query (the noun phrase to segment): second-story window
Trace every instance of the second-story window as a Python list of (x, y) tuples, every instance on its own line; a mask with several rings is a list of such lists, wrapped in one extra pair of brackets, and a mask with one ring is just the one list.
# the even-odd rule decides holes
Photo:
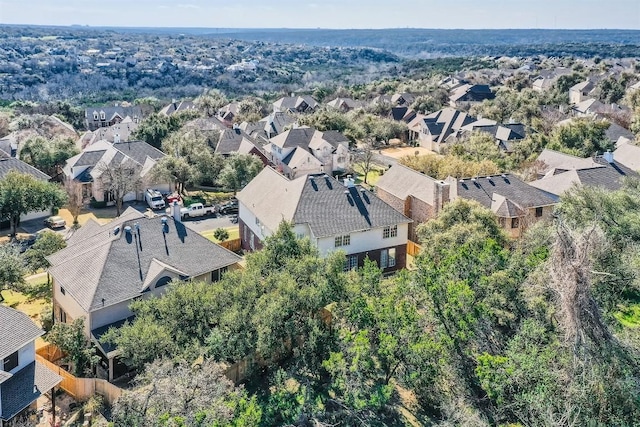
[(541, 217), (543, 214), (543, 207), (536, 207), (535, 212), (535, 217)]
[(395, 226), (388, 226), (383, 229), (383, 238), (386, 238), (397, 237), (398, 231), (397, 225), (393, 225)]
[(101, 120), (105, 120), (106, 118), (105, 112), (101, 111), (100, 114), (100, 118)]
[(519, 228), (519, 218), (516, 217), (511, 219), (511, 227), (512, 229), (516, 229)]
[(3, 370), (7, 372), (11, 371), (12, 370), (18, 366), (18, 353), (17, 351), (4, 358), (3, 363)]
[(350, 235), (344, 235), (340, 236), (336, 236), (335, 239), (334, 243), (335, 247), (349, 246), (350, 244)]

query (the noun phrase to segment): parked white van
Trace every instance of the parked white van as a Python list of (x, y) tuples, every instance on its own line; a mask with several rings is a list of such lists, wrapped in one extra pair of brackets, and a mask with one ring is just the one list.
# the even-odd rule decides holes
[(145, 192), (145, 199), (148, 205), (152, 209), (165, 209), (165, 203), (161, 193), (155, 190), (151, 189), (147, 189)]

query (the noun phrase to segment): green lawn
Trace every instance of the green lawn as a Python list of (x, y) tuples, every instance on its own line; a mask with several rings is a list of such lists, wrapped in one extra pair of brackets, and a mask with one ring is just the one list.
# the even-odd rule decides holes
[[(237, 226), (230, 226), (232, 227), (227, 227), (225, 228), (229, 234), (229, 238), (226, 240), (234, 240), (239, 238), (239, 227)], [(219, 243), (220, 242), (213, 237), (215, 230), (208, 230), (206, 231), (201, 233), (203, 236), (215, 243)]]
[(636, 328), (640, 327), (640, 304), (634, 304), (627, 307), (622, 308), (618, 311), (614, 313), (614, 317), (624, 326), (630, 328)]

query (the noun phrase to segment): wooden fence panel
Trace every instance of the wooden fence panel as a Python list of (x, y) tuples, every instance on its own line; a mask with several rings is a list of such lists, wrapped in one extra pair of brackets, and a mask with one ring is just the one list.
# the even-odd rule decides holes
[(51, 362), (41, 355), (37, 353), (35, 357), (37, 362), (42, 364), (63, 378), (59, 386), (76, 400), (80, 401), (84, 401), (88, 399), (96, 393), (101, 394), (109, 404), (113, 404), (117, 398), (121, 395), (123, 390), (105, 380), (93, 378), (80, 378), (76, 377), (59, 366)]
[(421, 246), (414, 242), (409, 240), (407, 244), (407, 254), (411, 256), (414, 256), (418, 255), (421, 250)]
[(222, 242), (219, 243), (219, 245), (233, 252), (239, 252), (241, 249), (241, 239), (237, 239), (229, 240)]

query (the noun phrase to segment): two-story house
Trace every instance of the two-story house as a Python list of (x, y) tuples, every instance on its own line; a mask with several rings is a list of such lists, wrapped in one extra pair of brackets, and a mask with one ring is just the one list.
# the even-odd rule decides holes
[(432, 151), (439, 152), (447, 145), (447, 140), (455, 138), (461, 131), (464, 126), (476, 121), (476, 119), (465, 112), (448, 107), (427, 115), (417, 115), (409, 124), (409, 139), (419, 142), (419, 145)]
[[(640, 174), (623, 163), (618, 161), (614, 153), (608, 151), (602, 155), (589, 158), (581, 158), (547, 149), (545, 149), (538, 158), (539, 162), (545, 166), (541, 171), (544, 175), (539, 179), (529, 184), (534, 187), (543, 191), (551, 197), (557, 199), (564, 193), (575, 186), (581, 186), (600, 187), (609, 190), (617, 190), (621, 188), (626, 177), (640, 179)], [(618, 152), (619, 155), (626, 154), (624, 150)]]
[(309, 127), (298, 127), (284, 132), (270, 139), (270, 143), (264, 146), (265, 151), (272, 162), (280, 171), (290, 177), (294, 177), (309, 174), (325, 172), (339, 172), (346, 171), (350, 165), (349, 139), (337, 131), (329, 131), (321, 132)]
[[(400, 212), (414, 220), (414, 226), (436, 217), (448, 202), (459, 198), (474, 200), (494, 212), (502, 228), (512, 237), (519, 237), (524, 229), (536, 221), (551, 215), (556, 200), (542, 191), (527, 184), (512, 174), (507, 174), (459, 179), (449, 177), (444, 180), (438, 180), (399, 164), (389, 169), (379, 180), (376, 185), (376, 195)], [(409, 236), (414, 242), (417, 238), (415, 227), (411, 227)]]
[(411, 220), (395, 210), (371, 192), (357, 185), (349, 177), (341, 182), (325, 174), (305, 175), (291, 180), (268, 166), (237, 195), (239, 202), (239, 226), (243, 249), (249, 251), (261, 248), (263, 240), (276, 231), (282, 221), (292, 222), (296, 235), (308, 238), (323, 256), (338, 250), (346, 252), (345, 268), (350, 269), (362, 266), (366, 258), (374, 260), (385, 273), (404, 268), (406, 264), (406, 249), (409, 224)]
[(124, 201), (143, 200), (144, 196), (144, 189), (150, 187), (162, 192), (171, 192), (173, 184), (169, 182), (158, 182), (153, 179), (150, 172), (156, 162), (165, 156), (161, 151), (143, 141), (133, 141), (108, 143), (108, 141), (99, 141), (88, 146), (79, 154), (67, 160), (63, 170), (66, 179), (74, 179), (83, 185), (83, 194), (86, 199), (93, 197), (96, 201), (101, 202), (113, 203), (113, 196), (107, 189), (103, 177), (106, 168), (123, 166), (131, 169), (131, 174), (137, 174), (141, 182), (139, 190), (131, 192), (124, 196)]
[(299, 96), (293, 96), (280, 98), (272, 104), (274, 112), (281, 112), (304, 113), (313, 112), (319, 105), (317, 101), (312, 97), (308, 95), (303, 95)]
[(99, 128), (112, 126), (123, 121), (127, 116), (131, 118), (134, 123), (138, 123), (142, 117), (142, 111), (140, 107), (136, 106), (124, 106), (119, 105), (113, 106), (93, 107), (85, 109), (85, 124), (88, 131), (94, 131)]
[(495, 93), (491, 91), (490, 87), (487, 85), (469, 84), (465, 84), (453, 90), (449, 98), (450, 106), (456, 108), (467, 107), (476, 103), (495, 98)]
[(45, 366), (35, 361), (35, 340), (45, 333), (26, 314), (4, 305), (0, 305), (0, 427), (13, 419), (35, 403), (38, 398), (51, 390), (62, 381), (62, 378)]
[(106, 225), (91, 221), (76, 231), (69, 240), (66, 248), (48, 257), (53, 284), (54, 317), (57, 322), (68, 322), (81, 317), (85, 319), (85, 334), (93, 340), (100, 352), (109, 380), (122, 374), (122, 366), (114, 362), (118, 351), (101, 339), (108, 328), (119, 326), (132, 315), (129, 305), (135, 299), (161, 295), (172, 280), (193, 280), (215, 282), (229, 269), (238, 268), (239, 256), (214, 243), (187, 227), (180, 220), (180, 205), (171, 206), (173, 216), (147, 216), (130, 207), (122, 215)]

